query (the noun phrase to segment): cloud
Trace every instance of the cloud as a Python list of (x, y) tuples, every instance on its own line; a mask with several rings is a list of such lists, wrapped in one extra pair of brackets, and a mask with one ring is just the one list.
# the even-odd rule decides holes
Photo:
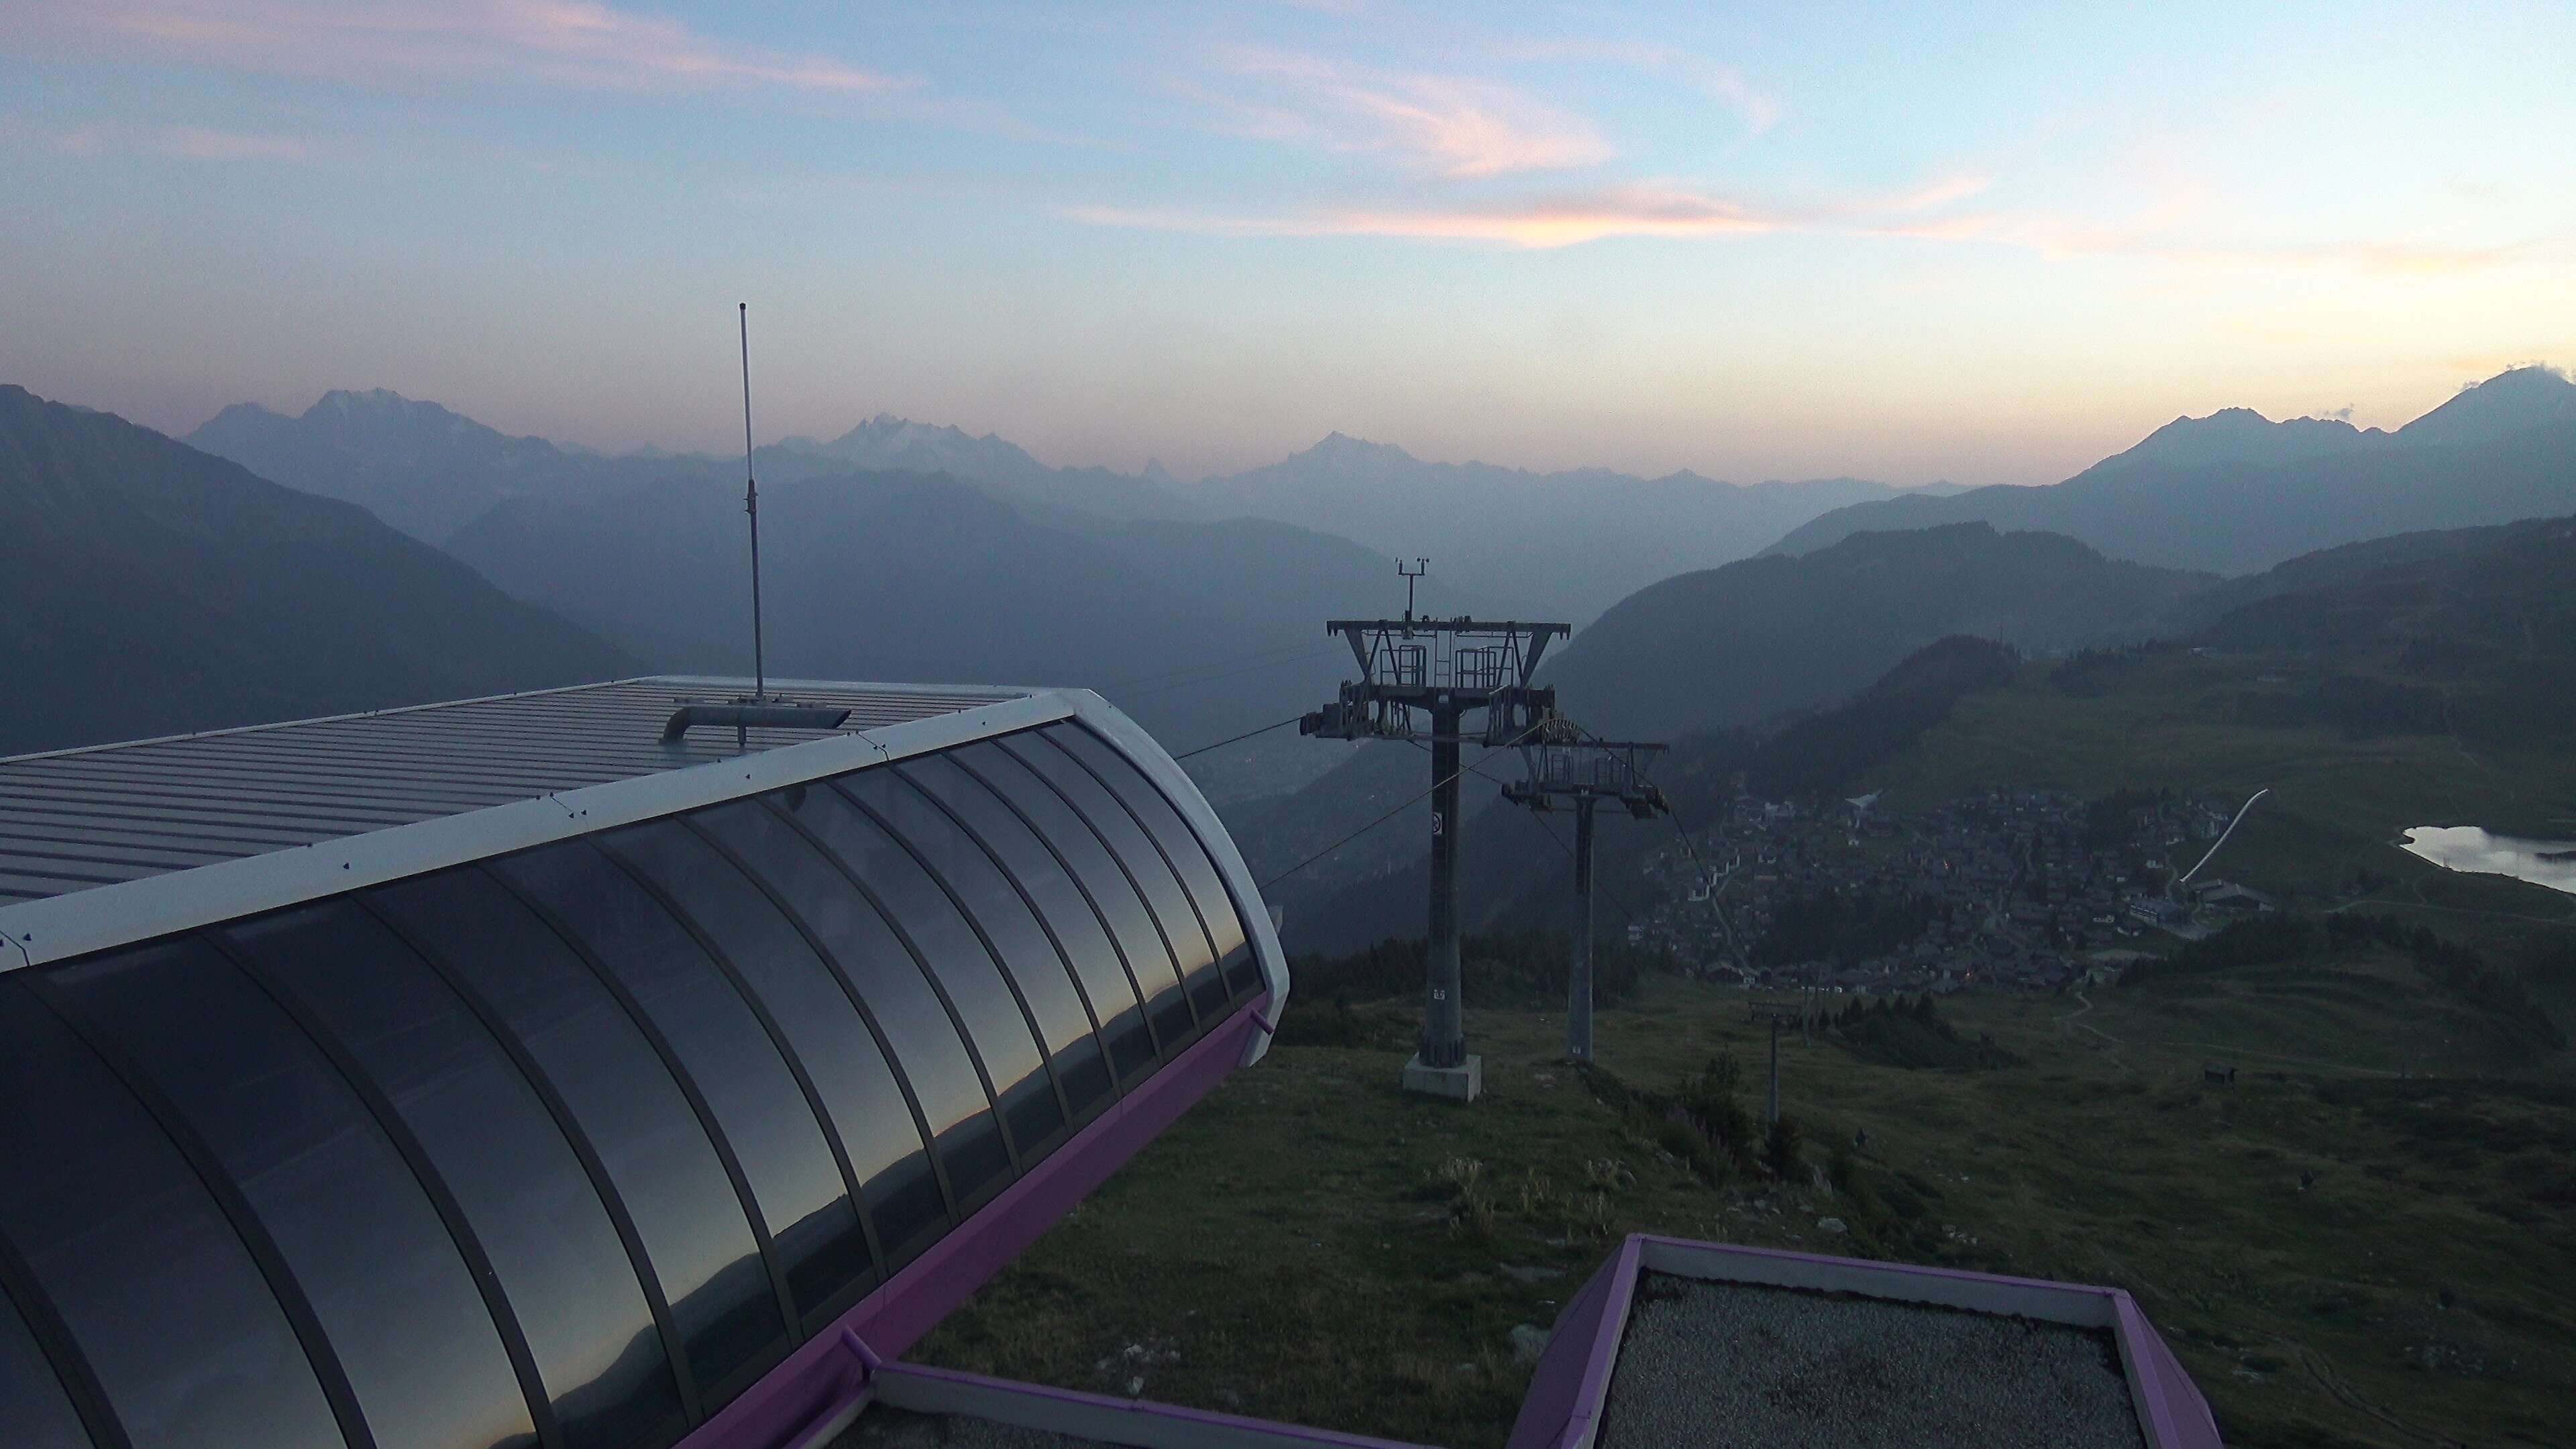
[(169, 155), (210, 160), (256, 159), (303, 159), (309, 152), (308, 143), (295, 137), (224, 132), (199, 128), (179, 127), (165, 129), (158, 134), (156, 148)]
[(1103, 225), (1236, 236), (1370, 236), (1442, 241), (1491, 242), (1532, 249), (1556, 248), (1614, 237), (1696, 238), (1749, 235), (1781, 229), (1785, 222), (1723, 198), (1676, 188), (1632, 185), (1563, 194), (1504, 204), (1407, 209), (1340, 209), (1300, 215), (1229, 217), (1197, 213), (1100, 207), (1078, 208), (1072, 214), (1078, 219)]
[(1092, 206), (1072, 209), (1072, 218), (1097, 225), (1239, 237), (1357, 236), (1551, 249), (1610, 239), (1719, 240), (1785, 233), (1987, 245), (2022, 250), (2054, 263), (2092, 257), (2122, 257), (2202, 271), (2354, 271), (2377, 275), (2437, 276), (2480, 271), (2522, 260), (2537, 246), (2451, 247), (2391, 242), (2323, 242), (2256, 247), (2189, 243), (2162, 229), (2108, 228), (2026, 213), (1945, 210), (1986, 190), (1985, 178), (1961, 175), (1936, 179), (1902, 191), (1793, 202), (1768, 202), (1674, 182), (1621, 184), (1500, 201), (1473, 200), (1397, 207), (1341, 207), (1294, 213), (1235, 215), (1168, 209)]
[(1295, 53), (1239, 49), (1224, 57), (1223, 67), (1237, 78), (1266, 85), (1267, 96), (1231, 97), (1220, 103), (1239, 131), (1269, 138), (1314, 140), (1338, 149), (1390, 154), (1423, 171), (1453, 179), (1479, 179), (1525, 172), (1573, 169), (1609, 159), (1614, 151), (1587, 120), (1531, 99), (1513, 87), (1490, 80), (1450, 75), (1375, 71)]
[(1758, 134), (1772, 128), (1782, 113), (1778, 101), (1756, 90), (1738, 69), (1675, 47), (1651, 42), (1579, 39), (1525, 42), (1505, 48), (1506, 58), (1518, 60), (1592, 60), (1622, 65), (1647, 74), (1671, 77), (1736, 112), (1751, 131)]
[(902, 80), (826, 57), (734, 45), (698, 35), (674, 18), (630, 14), (591, 0), (201, 0), (39, 0), (18, 18), (20, 28), (91, 42), (163, 50), (182, 59), (345, 81), (494, 78), (605, 89), (698, 89), (724, 87), (775, 87), (806, 91), (860, 93), (902, 88)]
[(311, 146), (305, 139), (288, 136), (230, 132), (194, 127), (134, 128), (92, 123), (56, 135), (54, 148), (69, 154), (87, 156), (112, 151), (138, 151), (185, 159), (208, 160), (302, 160), (310, 154)]

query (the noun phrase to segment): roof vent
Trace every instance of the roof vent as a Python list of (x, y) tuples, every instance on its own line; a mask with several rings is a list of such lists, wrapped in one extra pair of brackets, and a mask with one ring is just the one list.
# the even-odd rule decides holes
[(837, 730), (849, 716), (850, 709), (771, 702), (754, 703), (686, 704), (675, 710), (666, 723), (661, 738), (666, 743), (679, 742), (692, 727), (713, 726), (743, 729), (758, 727), (826, 731)]

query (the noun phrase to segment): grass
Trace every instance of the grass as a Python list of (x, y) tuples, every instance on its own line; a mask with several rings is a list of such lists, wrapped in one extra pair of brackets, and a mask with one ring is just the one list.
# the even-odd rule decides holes
[[(2576, 1413), (2576, 1099), (2564, 1074), (2501, 1078), (2501, 1048), (2398, 958), (2244, 971), (2076, 998), (1982, 997), (1943, 1004), (1953, 1028), (2023, 1063), (1976, 1071), (1914, 1070), (1834, 1045), (1784, 1046), (1784, 1102), (1804, 1123), (1806, 1165), (1783, 1183), (1759, 1163), (1704, 1149), (1663, 1107), (1722, 1052), (1742, 1064), (1741, 1100), (1758, 1112), (1764, 1042), (1741, 993), (1659, 975), (1599, 1021), (1600, 1081), (1559, 1062), (1560, 1017), (1539, 1012), (1469, 1011), (1489, 1094), (1470, 1108), (1403, 1096), (1387, 1046), (1287, 1045), (1230, 1079), (918, 1348), (926, 1362), (1466, 1449), (1504, 1441), (1527, 1380), (1511, 1329), (1547, 1325), (1620, 1234), (1636, 1230), (2116, 1284), (2134, 1291), (2218, 1409), (2231, 1444), (2246, 1446), (2564, 1445)], [(2200, 1065), (2212, 1056), (2241, 1064), (2235, 1087), (2203, 1086)], [(1401, 1040), (1403, 1012), (1384, 1004), (1355, 1008)]]

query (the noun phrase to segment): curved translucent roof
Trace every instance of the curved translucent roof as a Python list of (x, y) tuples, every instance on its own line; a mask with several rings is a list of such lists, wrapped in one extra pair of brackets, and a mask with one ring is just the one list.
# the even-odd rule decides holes
[(0, 1414), (12, 1446), (431, 1449), (670, 1445), (1268, 988), (1246, 915), (1258, 906), (1203, 802), (1167, 793), (1136, 755), (1075, 719), (1063, 719), (652, 815), (603, 811), (604, 825), (345, 888), (0, 975)]

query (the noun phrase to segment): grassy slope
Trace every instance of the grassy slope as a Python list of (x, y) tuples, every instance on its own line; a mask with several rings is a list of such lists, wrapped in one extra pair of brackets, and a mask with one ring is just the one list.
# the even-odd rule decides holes
[[(1901, 1070), (1829, 1045), (1785, 1048), (1786, 1101), (1808, 1124), (1810, 1156), (1866, 1127), (1859, 1168), (1871, 1201), (1741, 1177), (1712, 1188), (1655, 1147), (1653, 1125), (1622, 1117), (1555, 1059), (1560, 1020), (1540, 1013), (1469, 1012), (1490, 1095), (1470, 1110), (1404, 1097), (1393, 1087), (1400, 1050), (1286, 1046), (1221, 1088), (921, 1346), (924, 1360), (1117, 1394), (1139, 1376), (1145, 1396), (1456, 1447), (1502, 1443), (1526, 1380), (1508, 1345), (1515, 1323), (1546, 1324), (1619, 1233), (1636, 1230), (1919, 1260), (2122, 1285), (2136, 1292), (2220, 1410), (2233, 1444), (2292, 1445), (2562, 1444), (2576, 1390), (2576, 1182), (2560, 1182), (2576, 1140), (2576, 1106), (2561, 1090), (2404, 1082), (2386, 1068), (2465, 1074), (2491, 1065), (2480, 1023), (2390, 959), (2334, 970), (2283, 968), (2076, 999), (1980, 998), (1947, 1007), (1962, 1033), (1989, 1032), (2028, 1065), (1975, 1074)], [(1662, 1091), (1721, 1048), (1757, 1069), (1761, 1046), (1737, 992), (1656, 977), (1632, 1006), (1602, 1014), (1601, 1059), (1629, 1084)], [(2206, 1045), (2259, 1042), (2232, 1090), (2198, 1083)], [(1452, 1181), (1458, 1159), (1482, 1164), (1466, 1207)], [(1815, 1226), (1827, 1214), (1850, 1220), (1848, 1237)]]
[[(2083, 998), (1973, 997), (1946, 1007), (1963, 1033), (1987, 1033), (2025, 1064), (1975, 1073), (1902, 1070), (1827, 1044), (1792, 1051), (1787, 1098), (1819, 1147), (1868, 1129), (1857, 1194), (1736, 1176), (1715, 1187), (1686, 1169), (1653, 1116), (1624, 1116), (1555, 1060), (1560, 1021), (1536, 1012), (1470, 1011), (1491, 1095), (1465, 1111), (1396, 1092), (1406, 1013), (1380, 1006), (1385, 1040), (1368, 1049), (1289, 1045), (1221, 1089), (921, 1347), (936, 1362), (1165, 1399), (1454, 1446), (1502, 1443), (1527, 1375), (1508, 1350), (1514, 1324), (1547, 1322), (1620, 1232), (1642, 1230), (1938, 1262), (2125, 1286), (2138, 1294), (2219, 1409), (2232, 1444), (2290, 1446), (2568, 1443), (2576, 1396), (2576, 1069), (2517, 1054), (2494, 1022), (2393, 954), (2375, 951), (2144, 983)], [(1914, 809), (1999, 783), (2105, 793), (2124, 784), (2232, 795), (2273, 790), (2215, 867), (2312, 912), (2357, 906), (2426, 921), (2508, 963), (2576, 926), (2576, 906), (2540, 887), (2442, 872), (2394, 847), (2405, 825), (2465, 823), (2550, 835), (2576, 826), (2576, 760), (2564, 751), (2502, 751), (2449, 736), (2378, 735), (2244, 722), (2293, 717), (2326, 679), (2313, 656), (2205, 658), (2174, 650), (2122, 661), (2074, 691), (2031, 664), (1851, 783)], [(1601, 1059), (1632, 1086), (1667, 1093), (1717, 1049), (1760, 1061), (1740, 994), (1658, 978), (1632, 1005), (1602, 1014)], [(2576, 979), (2532, 983), (2563, 1022), (2576, 1020)], [(2200, 1083), (2211, 1057), (2243, 1069), (2231, 1089)]]

